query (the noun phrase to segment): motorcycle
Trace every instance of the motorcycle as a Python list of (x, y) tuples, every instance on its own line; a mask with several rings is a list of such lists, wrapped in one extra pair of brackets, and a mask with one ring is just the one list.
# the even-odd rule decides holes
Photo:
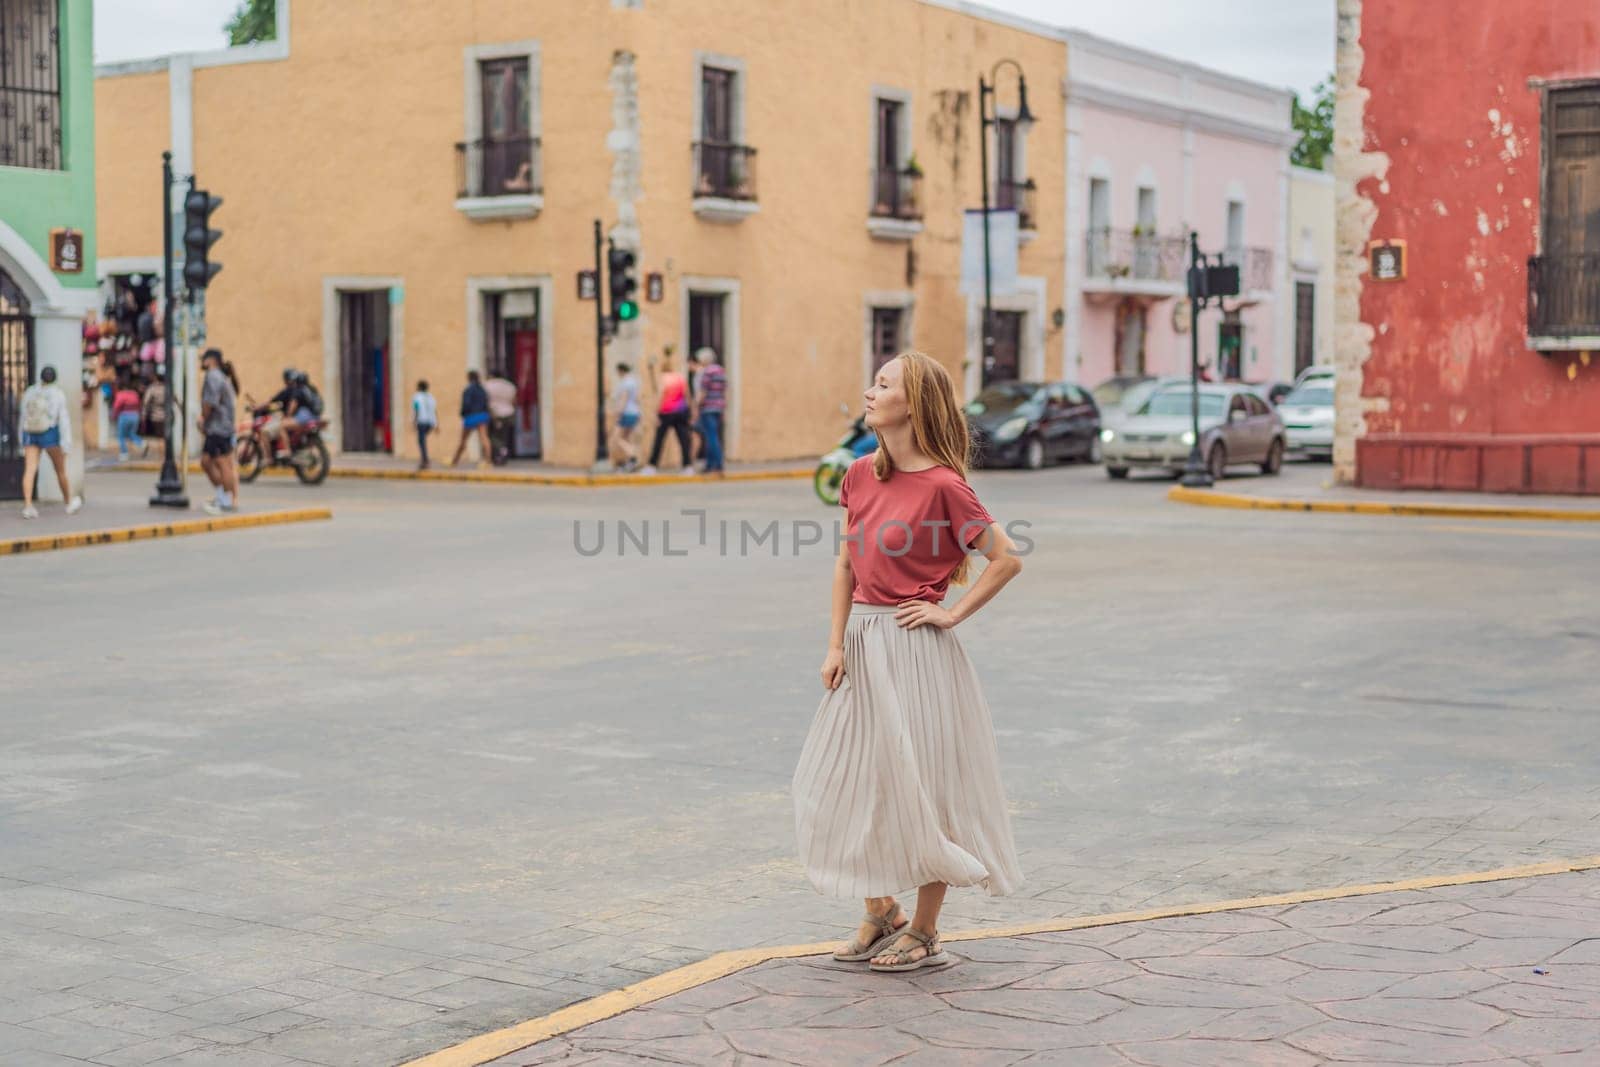
[[(834, 448), (822, 457), (813, 477), (813, 483), (816, 494), (822, 502), (830, 506), (838, 506), (842, 481), (850, 464), (862, 456), (869, 454), (877, 448), (876, 433), (867, 427), (863, 415), (855, 418), (849, 429)], [(847, 415), (849, 410), (847, 406), (841, 405), (842, 413)]]
[(330, 455), (320, 433), (328, 425), (320, 416), (308, 424), (301, 424), (293, 419), (285, 419), (285, 426), (289, 437), (290, 453), (281, 459), (275, 452), (274, 443), (264, 431), (272, 412), (269, 407), (252, 407), (252, 420), (248, 427), (241, 427), (235, 457), (241, 482), (253, 482), (267, 466), (290, 467), (301, 482), (308, 485), (318, 485), (327, 478), (331, 464)]

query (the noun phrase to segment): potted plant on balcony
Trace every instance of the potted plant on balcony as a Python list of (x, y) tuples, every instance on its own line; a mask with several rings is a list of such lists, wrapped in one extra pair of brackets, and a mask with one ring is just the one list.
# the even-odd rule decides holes
[(904, 169), (905, 174), (914, 177), (922, 177), (923, 171), (914, 152), (907, 159)]

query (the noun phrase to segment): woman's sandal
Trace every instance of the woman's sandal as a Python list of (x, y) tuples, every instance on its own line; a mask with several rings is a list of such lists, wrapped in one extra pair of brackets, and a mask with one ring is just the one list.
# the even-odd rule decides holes
[[(942, 949), (938, 933), (924, 934), (908, 925), (896, 933), (909, 937), (916, 943), (906, 948), (889, 950), (878, 954), (893, 956), (894, 962), (888, 964), (870, 963), (870, 970), (880, 972), (904, 972), (927, 968), (939, 968), (955, 963), (955, 958)], [(920, 948), (925, 954), (919, 958), (912, 957)]]
[(853, 937), (846, 947), (833, 953), (833, 959), (844, 962), (860, 962), (869, 960), (878, 954), (902, 932), (909, 928), (909, 920), (896, 926), (892, 920), (901, 914), (901, 908), (897, 901), (882, 917), (866, 913), (863, 921), (874, 925), (879, 931), (879, 935), (869, 944), (863, 944), (859, 939), (859, 933)]

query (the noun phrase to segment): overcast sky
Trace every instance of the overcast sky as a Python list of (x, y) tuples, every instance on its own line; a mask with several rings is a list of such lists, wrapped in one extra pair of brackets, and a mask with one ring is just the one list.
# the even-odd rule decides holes
[[(1334, 53), (1334, 0), (1093, 0), (988, 0), (986, 5), (1053, 24), (1065, 24), (1117, 40), (1306, 94), (1313, 85), (1332, 70)], [(219, 47), (225, 42), (221, 29), (239, 0), (94, 0), (96, 23), (95, 59), (105, 62)]]

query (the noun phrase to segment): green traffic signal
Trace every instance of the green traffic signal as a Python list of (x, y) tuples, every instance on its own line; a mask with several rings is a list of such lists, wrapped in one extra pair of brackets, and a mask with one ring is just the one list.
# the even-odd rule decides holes
[(615, 309), (616, 318), (620, 321), (630, 321), (636, 319), (639, 313), (638, 304), (634, 301), (626, 300), (618, 303)]

